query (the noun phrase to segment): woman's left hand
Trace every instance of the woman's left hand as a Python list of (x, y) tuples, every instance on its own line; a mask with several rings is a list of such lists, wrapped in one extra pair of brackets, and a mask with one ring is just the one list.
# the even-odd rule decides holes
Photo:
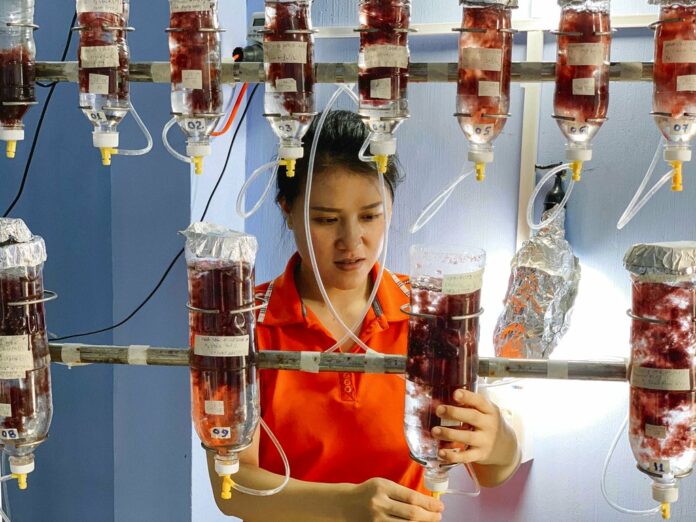
[(439, 427), (432, 428), (432, 435), (438, 440), (456, 443), (465, 449), (440, 449), (437, 455), (444, 463), (474, 463), (486, 466), (509, 466), (517, 461), (518, 453), (517, 439), (514, 431), (503, 417), (499, 408), (482, 395), (460, 388), (454, 394), (454, 400), (459, 406), (440, 405), (435, 412), (440, 418), (460, 422), (470, 426), (470, 429)]

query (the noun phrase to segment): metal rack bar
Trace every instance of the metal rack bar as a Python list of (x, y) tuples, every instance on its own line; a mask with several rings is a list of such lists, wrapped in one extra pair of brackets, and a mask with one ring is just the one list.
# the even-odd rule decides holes
[[(627, 363), (621, 362), (565, 361), (530, 360), (494, 358), (480, 358), (478, 372), (480, 377), (498, 377), (616, 381), (627, 381)], [(52, 362), (71, 365), (90, 364), (107, 364), (173, 366), (189, 366), (189, 350), (185, 348), (160, 348), (145, 346), (121, 346), (66, 344), (49, 344)], [(321, 372), (365, 372), (395, 374), (404, 374), (406, 366), (406, 357), (398, 355), (368, 356), (361, 354), (328, 353), (310, 352), (315, 357), (319, 355), (316, 368)], [(263, 369), (277, 369), (295, 371), (305, 370), (302, 354), (309, 352), (289, 351), (263, 351), (258, 354), (258, 368)]]
[[(411, 63), (409, 71), (409, 81), (416, 83), (441, 83), (456, 82), (458, 78), (458, 63)], [(555, 82), (555, 62), (514, 62), (512, 66), (512, 82)], [(240, 82), (261, 83), (265, 81), (265, 76), (263, 63), (255, 62), (230, 63), (223, 63), (222, 74), (223, 83), (231, 84)], [(356, 83), (358, 79), (358, 67), (356, 63), (318, 63), (315, 67), (318, 83)], [(134, 82), (170, 83), (170, 66), (168, 62), (131, 62), (130, 67), (130, 80)], [(610, 81), (652, 81), (653, 66), (652, 62), (617, 62), (610, 65)], [(78, 82), (77, 62), (36, 62), (37, 79), (43, 81)]]

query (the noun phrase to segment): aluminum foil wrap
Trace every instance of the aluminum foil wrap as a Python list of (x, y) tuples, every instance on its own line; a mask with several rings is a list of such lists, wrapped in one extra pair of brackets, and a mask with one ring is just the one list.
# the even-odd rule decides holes
[(624, 256), (624, 265), (626, 269), (641, 280), (656, 282), (673, 282), (696, 281), (696, 241), (680, 241), (678, 242), (670, 242), (647, 244), (637, 244), (632, 246)]
[(494, 333), (494, 345), (496, 357), (547, 359), (568, 329), (580, 279), (580, 265), (565, 237), (564, 223), (566, 210), (562, 210), (556, 219), (547, 227), (540, 230), (524, 243), (511, 262), (511, 275), (503, 311), (498, 319)]
[(18, 268), (29, 268), (36, 267), (44, 263), (47, 257), (45, 244), (43, 239), (38, 236), (33, 236), (23, 220), (19, 219), (5, 218), (0, 218), (0, 270), (8, 270)]
[(504, 7), (513, 8), (518, 8), (518, 0), (460, 0), (460, 5), (469, 6), (479, 6), (500, 5)]
[(219, 225), (203, 222), (198, 222), (190, 225), (185, 231), (180, 233), (187, 238), (185, 249), (187, 264), (191, 265), (195, 262), (201, 261), (218, 262), (224, 265), (237, 262), (244, 262), (254, 265), (257, 249), (257, 241), (254, 236), (240, 232), (235, 231)]

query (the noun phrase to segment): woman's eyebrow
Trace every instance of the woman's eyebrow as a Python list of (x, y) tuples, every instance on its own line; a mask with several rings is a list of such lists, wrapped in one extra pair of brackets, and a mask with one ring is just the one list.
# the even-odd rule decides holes
[[(341, 212), (342, 209), (334, 208), (319, 206), (313, 206), (309, 208), (313, 209), (312, 210), (328, 212)], [(378, 207), (382, 205), (382, 200), (374, 203), (361, 207), (361, 210), (366, 210)]]

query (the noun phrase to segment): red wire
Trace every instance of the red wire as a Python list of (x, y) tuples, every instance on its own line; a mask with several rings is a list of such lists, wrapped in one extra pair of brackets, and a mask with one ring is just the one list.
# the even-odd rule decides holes
[[(223, 129), (219, 131), (212, 132), (212, 136), (217, 137), (221, 136), (228, 132), (231, 127), (241, 105), (242, 100), (248, 88), (248, 83), (245, 83), (240, 91), (234, 106), (231, 112)], [(239, 55), (234, 55), (233, 60), (234, 58), (235, 62), (239, 59)]]

